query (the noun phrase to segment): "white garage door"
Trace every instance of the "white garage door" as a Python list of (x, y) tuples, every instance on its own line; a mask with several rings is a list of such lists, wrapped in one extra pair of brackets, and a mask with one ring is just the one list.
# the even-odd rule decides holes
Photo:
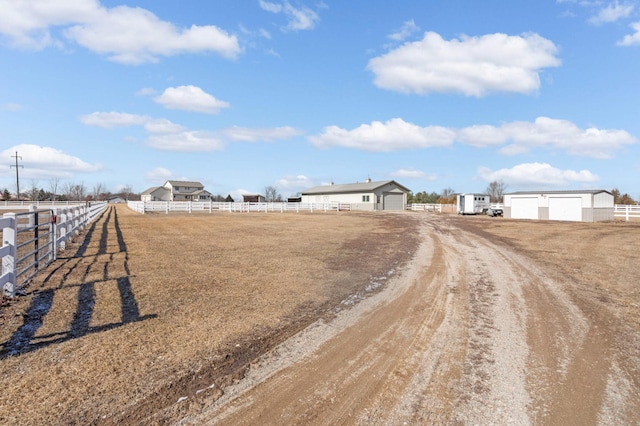
[(582, 221), (582, 198), (549, 198), (549, 219), (552, 220), (575, 221)]
[(511, 218), (518, 219), (538, 219), (538, 201), (537, 197), (529, 197), (525, 198), (511, 198)]
[(391, 193), (383, 193), (383, 210), (403, 210), (404, 206), (403, 205), (403, 194)]

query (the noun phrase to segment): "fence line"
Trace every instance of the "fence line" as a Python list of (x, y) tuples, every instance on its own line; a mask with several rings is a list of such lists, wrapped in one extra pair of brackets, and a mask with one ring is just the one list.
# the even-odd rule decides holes
[(304, 211), (311, 212), (348, 211), (354, 209), (352, 204), (335, 202), (325, 203), (273, 202), (256, 203), (242, 202), (217, 202), (211, 201), (203, 202), (181, 201), (153, 201), (149, 202), (135, 201), (128, 201), (127, 204), (130, 209), (139, 213), (156, 212), (163, 212), (167, 214), (170, 212), (186, 212), (190, 213), (195, 212), (237, 212), (241, 213), (246, 212), (300, 212)]
[(632, 218), (640, 218), (640, 205), (620, 205), (616, 204), (614, 208), (614, 217), (624, 217), (627, 222)]
[(0, 201), (0, 210), (17, 210), (28, 209), (32, 206), (49, 208), (50, 207), (70, 206), (79, 205), (84, 205), (87, 203), (84, 201)]
[(57, 251), (65, 249), (67, 243), (71, 242), (84, 228), (88, 224), (97, 218), (107, 207), (107, 202), (75, 205), (45, 209), (39, 209), (34, 205), (29, 208), (30, 212), (6, 213), (0, 219), (0, 229), (2, 233), (2, 245), (0, 249), (0, 256), (2, 260), (2, 269), (0, 277), (0, 286), (6, 296), (12, 297), (40, 270), (57, 258)]
[(407, 205), (407, 209), (413, 211), (418, 211), (437, 212), (442, 213), (442, 204), (424, 203), (413, 203), (415, 204), (411, 204)]

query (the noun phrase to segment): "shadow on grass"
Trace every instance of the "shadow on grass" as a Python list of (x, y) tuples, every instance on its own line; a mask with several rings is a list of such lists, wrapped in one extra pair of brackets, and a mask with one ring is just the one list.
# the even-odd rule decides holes
[[(52, 280), (55, 273), (70, 263), (71, 259), (78, 259), (62, 276), (58, 287), (34, 292), (30, 305), (23, 317), (23, 323), (3, 345), (0, 354), (0, 359), (27, 353), (53, 344), (57, 344), (91, 334), (110, 330), (124, 325), (158, 317), (154, 314), (141, 316), (129, 277), (129, 272), (127, 247), (122, 234), (115, 209), (111, 207), (102, 225), (99, 246), (96, 254), (92, 255), (87, 254), (98, 223), (102, 217), (93, 223), (75, 255), (53, 271), (45, 279), (43, 285)], [(78, 287), (76, 311), (68, 331), (36, 336), (37, 331), (42, 327), (46, 316), (52, 309), (55, 292), (63, 288)], [(121, 321), (92, 327), (90, 323), (94, 310), (96, 293), (95, 288), (96, 284), (114, 280), (116, 282), (120, 297)], [(118, 253), (124, 253), (124, 268), (127, 275), (110, 279), (108, 275), (109, 266), (114, 263), (114, 253), (108, 254), (109, 226), (112, 216), (118, 245)], [(109, 255), (109, 261), (104, 265), (103, 280), (84, 282), (93, 266), (97, 263), (99, 256)], [(82, 266), (83, 258), (86, 265), (82, 284), (65, 285), (72, 271)]]

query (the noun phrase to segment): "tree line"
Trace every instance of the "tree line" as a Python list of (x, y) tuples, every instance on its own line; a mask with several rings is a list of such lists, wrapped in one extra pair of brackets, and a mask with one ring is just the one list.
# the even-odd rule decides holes
[(100, 183), (96, 184), (90, 189), (85, 186), (84, 183), (62, 182), (59, 179), (55, 178), (49, 181), (46, 188), (40, 186), (37, 180), (32, 180), (30, 185), (26, 190), (21, 192), (18, 198), (13, 197), (12, 193), (6, 188), (0, 191), (1, 201), (19, 200), (26, 201), (107, 201), (111, 198), (119, 196), (126, 200), (135, 199), (139, 199), (139, 195), (134, 193), (131, 185), (124, 186), (119, 192), (113, 193), (107, 190), (105, 185)]

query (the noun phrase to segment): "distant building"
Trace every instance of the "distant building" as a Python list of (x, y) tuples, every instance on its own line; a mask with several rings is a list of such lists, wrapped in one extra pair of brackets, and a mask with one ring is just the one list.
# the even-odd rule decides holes
[(567, 191), (527, 191), (515, 192), (504, 195), (504, 218), (518, 219), (553, 220), (590, 222), (605, 221), (610, 221), (614, 219), (614, 195), (607, 190), (569, 190)]
[(266, 202), (266, 198), (262, 195), (258, 194), (243, 194), (243, 200), (244, 202), (253, 203)]
[(147, 202), (152, 201), (209, 201), (211, 198), (211, 193), (205, 190), (203, 185), (199, 182), (183, 181), (167, 180), (163, 186), (157, 187), (152, 187), (144, 191), (141, 195), (141, 201)]
[(407, 194), (411, 191), (402, 185), (392, 180), (382, 181), (372, 181), (369, 179), (362, 183), (340, 184), (333, 184), (314, 187), (301, 192), (301, 201), (304, 203), (329, 203), (334, 202), (350, 204), (353, 209), (364, 210), (404, 210), (407, 202)]

